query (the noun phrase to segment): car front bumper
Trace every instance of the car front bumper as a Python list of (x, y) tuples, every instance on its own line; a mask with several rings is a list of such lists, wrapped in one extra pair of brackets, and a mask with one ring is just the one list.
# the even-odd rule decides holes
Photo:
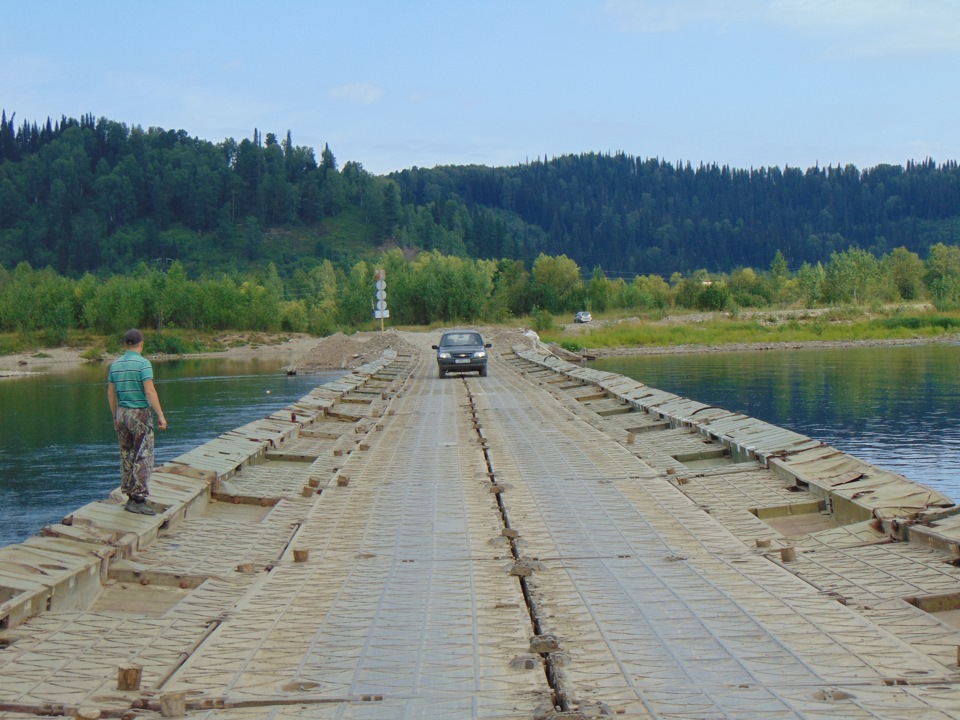
[(479, 371), (487, 366), (487, 358), (458, 358), (454, 357), (449, 359), (437, 359), (439, 369), (449, 372), (462, 372)]

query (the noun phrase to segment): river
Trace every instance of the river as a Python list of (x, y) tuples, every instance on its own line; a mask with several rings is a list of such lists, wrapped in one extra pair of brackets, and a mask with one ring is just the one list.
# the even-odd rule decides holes
[[(82, 365), (67, 371), (58, 370), (50, 374), (0, 380), (0, 546), (20, 541), (89, 502), (106, 498), (119, 484), (119, 452), (106, 397), (105, 366)], [(342, 376), (342, 372), (289, 376), (281, 370), (291, 359), (277, 356), (265, 358), (172, 360), (154, 363), (156, 385), (170, 429), (156, 434), (156, 460), (159, 465), (229, 430), (264, 417), (309, 393), (314, 387)]]
[(849, 454), (939, 490), (955, 500), (960, 498), (960, 345), (926, 345), (718, 353), (693, 355), (612, 357), (598, 360), (591, 367), (625, 375), (656, 388), (745, 414), (825, 442)]
[[(750, 415), (825, 442), (858, 457), (960, 499), (960, 426), (957, 422), (960, 392), (960, 346), (912, 346), (621, 357), (597, 360), (592, 367), (627, 375), (651, 386)], [(82, 366), (68, 372), (0, 381), (0, 545), (18, 542), (88, 502), (105, 498), (119, 483), (119, 458), (105, 395), (105, 367)], [(157, 461), (162, 464), (226, 431), (265, 416), (308, 393), (313, 387), (340, 376), (342, 372), (287, 377), (281, 369), (289, 359), (183, 360), (155, 363), (156, 383), (171, 429), (157, 433)]]

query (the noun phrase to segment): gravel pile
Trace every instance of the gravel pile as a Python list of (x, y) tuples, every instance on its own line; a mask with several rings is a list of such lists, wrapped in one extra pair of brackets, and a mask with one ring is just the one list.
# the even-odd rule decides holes
[(349, 336), (339, 332), (321, 339), (316, 346), (295, 362), (290, 368), (299, 372), (310, 372), (335, 369), (352, 369), (381, 356), (384, 350), (391, 348), (399, 353), (417, 351), (393, 330), (387, 330), (383, 332), (359, 332)]

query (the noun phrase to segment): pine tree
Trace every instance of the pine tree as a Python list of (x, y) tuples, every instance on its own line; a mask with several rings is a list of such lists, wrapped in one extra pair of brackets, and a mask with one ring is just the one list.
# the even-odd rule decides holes
[(8, 121), (4, 110), (0, 116), (0, 162), (7, 161), (13, 162), (18, 159), (19, 153), (13, 128), (15, 113), (13, 113)]

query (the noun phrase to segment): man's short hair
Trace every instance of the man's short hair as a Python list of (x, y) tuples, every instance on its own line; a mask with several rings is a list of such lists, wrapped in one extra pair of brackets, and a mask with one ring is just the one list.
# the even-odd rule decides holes
[(124, 343), (129, 346), (134, 346), (142, 342), (144, 338), (142, 332), (137, 329), (130, 329), (123, 335)]

